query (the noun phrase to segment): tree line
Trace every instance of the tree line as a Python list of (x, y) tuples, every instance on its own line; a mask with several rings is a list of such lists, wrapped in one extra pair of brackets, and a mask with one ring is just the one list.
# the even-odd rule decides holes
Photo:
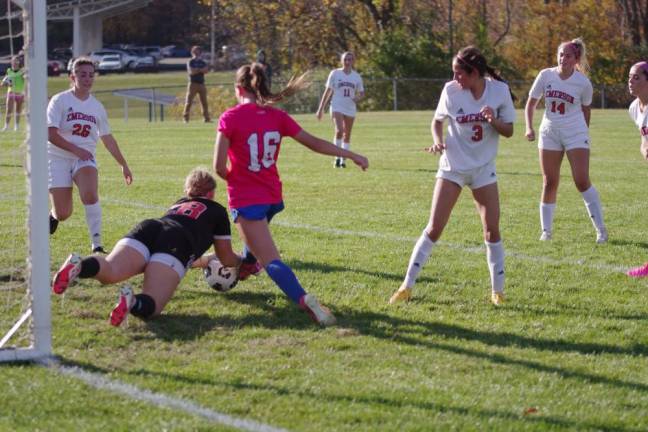
[(367, 76), (442, 78), (450, 75), (450, 60), (459, 48), (468, 45), (477, 45), (507, 79), (532, 80), (540, 69), (556, 64), (556, 49), (561, 41), (582, 37), (588, 46), (592, 80), (600, 85), (624, 82), (630, 64), (648, 57), (648, 0), (289, 0), (153, 0), (150, 5), (129, 15), (113, 17), (104, 23), (104, 41), (108, 43), (131, 42), (147, 44), (176, 44), (188, 46), (196, 43), (209, 48), (213, 13), (216, 45), (240, 46), (252, 55), (259, 49), (264, 49), (274, 69), (289, 72), (338, 65), (340, 53), (354, 51), (358, 59), (357, 67)]

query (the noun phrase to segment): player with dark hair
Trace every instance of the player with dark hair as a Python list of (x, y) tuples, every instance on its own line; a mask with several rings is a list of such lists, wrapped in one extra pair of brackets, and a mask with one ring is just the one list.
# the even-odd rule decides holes
[(561, 163), (566, 153), (569, 161), (575, 186), (581, 194), (596, 233), (596, 243), (605, 243), (608, 239), (608, 234), (603, 218), (603, 212), (598, 191), (591, 183), (589, 173), (590, 145), (589, 127), (593, 89), (587, 74), (589, 70), (584, 42), (580, 38), (559, 44), (557, 55), (558, 66), (541, 70), (530, 90), (525, 110), (526, 136), (529, 141), (533, 141), (536, 136), (533, 126), (533, 115), (539, 100), (544, 96), (545, 102), (545, 109), (540, 129), (538, 145), (543, 178), (543, 186), (540, 205), (541, 234), (540, 241), (552, 240), (554, 214), (556, 205)]
[(132, 175), (127, 163), (121, 152), (116, 140), (111, 133), (106, 112), (102, 104), (90, 92), (95, 78), (95, 65), (89, 58), (80, 57), (74, 61), (70, 75), (72, 89), (57, 94), (52, 97), (47, 107), (49, 192), (52, 206), (49, 218), (51, 235), (55, 232), (60, 221), (64, 221), (71, 216), (73, 208), (73, 183), (77, 186), (80, 199), (84, 206), (87, 225), (91, 240), (91, 248), (93, 252), (105, 253), (101, 236), (102, 212), (98, 192), (98, 171), (95, 157), (97, 142), (100, 138), (106, 148), (121, 167), (122, 173), (127, 185), (132, 183)]
[[(425, 150), (431, 153), (441, 153), (428, 224), (414, 247), (403, 283), (390, 299), (391, 304), (409, 300), (417, 278), (443, 231), (464, 186), (469, 186), (481, 218), (491, 280), (491, 300), (496, 306), (504, 302), (504, 252), (499, 229), (500, 206), (495, 163), (500, 135), (510, 138), (513, 134), (513, 124), (515, 117), (512, 95), (508, 86), (486, 60), (477, 48), (471, 46), (461, 49), (453, 59), (452, 66), (454, 80), (445, 84), (431, 126), (434, 144)], [(448, 118), (447, 135), (443, 138), (443, 121)]]
[(11, 61), (10, 68), (7, 68), (5, 76), (2, 81), (2, 85), (7, 87), (6, 110), (4, 126), (1, 130), (4, 131), (8, 130), (12, 112), (14, 115), (14, 131), (19, 130), (20, 117), (25, 96), (25, 70), (22, 68), (20, 56), (12, 56)]
[[(129, 284), (122, 287), (118, 302), (110, 316), (111, 325), (119, 326), (129, 312), (138, 317), (144, 319), (159, 315), (176, 290), (187, 269), (213, 245), (218, 258), (225, 267), (239, 267), (241, 258), (232, 251), (230, 225), (226, 209), (214, 200), (216, 183), (212, 175), (201, 169), (194, 169), (185, 180), (185, 196), (172, 205), (163, 217), (156, 219), (147, 219), (139, 223), (123, 238), (116, 245), (108, 256), (93, 255), (82, 259), (78, 254), (72, 253), (54, 276), (52, 288), (55, 294), (63, 294), (71, 283), (78, 278), (94, 278), (103, 284), (118, 283), (139, 274), (144, 274), (142, 293), (134, 295)], [(201, 264), (193, 267), (207, 265), (203, 259)]]
[(349, 158), (364, 170), (369, 166), (366, 158), (308, 134), (285, 112), (269, 105), (292, 95), (307, 85), (304, 75), (290, 80), (286, 87), (276, 94), (270, 91), (262, 65), (254, 63), (239, 68), (236, 74), (236, 94), (239, 104), (223, 113), (219, 120), (214, 157), (214, 169), (220, 177), (227, 181), (229, 205), (232, 217), (246, 246), (246, 253), (239, 275), (241, 279), (260, 271), (259, 262), (270, 277), (289, 298), (308, 312), (315, 321), (326, 326), (335, 324), (335, 318), (329, 310), (321, 305), (314, 296), (305, 292), (290, 267), (282, 261), (269, 229), (269, 221), (284, 208), (281, 183), (277, 167), (277, 162), (283, 137), (291, 137), (311, 150), (322, 154)]

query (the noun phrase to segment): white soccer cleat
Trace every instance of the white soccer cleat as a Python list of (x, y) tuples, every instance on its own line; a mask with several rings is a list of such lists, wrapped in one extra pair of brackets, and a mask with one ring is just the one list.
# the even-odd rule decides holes
[(314, 295), (310, 294), (305, 294), (300, 300), (300, 307), (309, 313), (309, 314), (314, 321), (323, 326), (332, 326), (336, 324), (336, 318), (327, 307), (321, 305)]
[(604, 228), (600, 230), (597, 230), (597, 234), (596, 243), (598, 244), (602, 244), (607, 242), (608, 240), (608, 233), (606, 228)]
[(541, 241), (548, 241), (552, 240), (552, 235), (551, 231), (543, 231), (539, 239)]

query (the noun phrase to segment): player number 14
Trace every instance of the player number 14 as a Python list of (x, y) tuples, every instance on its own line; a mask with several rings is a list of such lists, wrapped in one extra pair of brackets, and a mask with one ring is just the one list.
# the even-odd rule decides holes
[(554, 113), (558, 112), (562, 115), (566, 114), (565, 113), (565, 103), (563, 102), (561, 102), (557, 104), (556, 101), (552, 101), (551, 106), (551, 112)]
[(275, 156), (279, 142), (280, 144), (281, 136), (278, 131), (271, 131), (263, 133), (263, 146), (261, 158), (259, 158), (259, 151), (258, 134), (254, 133), (249, 136), (247, 143), (249, 147), (250, 162), (248, 169), (253, 172), (259, 172), (262, 167), (269, 168), (275, 163)]

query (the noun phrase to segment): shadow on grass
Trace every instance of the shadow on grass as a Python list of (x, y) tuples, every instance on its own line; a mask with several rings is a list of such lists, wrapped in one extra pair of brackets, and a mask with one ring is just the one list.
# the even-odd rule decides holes
[[(648, 242), (632, 240), (612, 239), (608, 241), (609, 244), (617, 246), (627, 246), (638, 247), (644, 249), (648, 249)], [(640, 265), (644, 263), (648, 260), (648, 257), (638, 258), (636, 266)]]
[[(364, 396), (351, 393), (343, 394), (324, 391), (321, 387), (314, 391), (271, 384), (260, 384), (244, 382), (240, 379), (231, 380), (223, 379), (216, 379), (165, 372), (160, 372), (143, 369), (124, 370), (120, 372), (139, 377), (148, 376), (155, 379), (173, 380), (191, 385), (207, 386), (211, 388), (224, 388), (239, 391), (248, 391), (273, 392), (277, 397), (290, 396), (298, 396), (303, 402), (319, 405), (326, 401), (354, 404), (360, 403), (372, 406), (385, 406), (386, 410), (415, 409), (426, 411), (425, 415), (434, 418), (435, 414), (448, 412), (470, 417), (476, 416), (485, 419), (495, 418), (517, 422), (573, 428), (577, 430), (592, 429), (596, 430), (632, 432), (637, 429), (623, 428), (616, 424), (594, 423), (538, 414), (526, 416), (522, 413), (500, 410), (485, 409), (437, 403), (423, 400), (418, 401), (407, 398), (380, 396)], [(76, 363), (76, 366), (85, 368), (85, 365)], [(90, 366), (96, 371), (96, 367)]]
[[(402, 274), (397, 274), (378, 271), (372, 271), (363, 269), (359, 269), (347, 266), (338, 266), (309, 261), (293, 260), (287, 260), (287, 262), (295, 271), (304, 270), (315, 271), (323, 273), (358, 273), (382, 279), (393, 280), (399, 283), (403, 281), (405, 269), (404, 267)], [(422, 276), (417, 279), (417, 283), (438, 283), (440, 279)]]

